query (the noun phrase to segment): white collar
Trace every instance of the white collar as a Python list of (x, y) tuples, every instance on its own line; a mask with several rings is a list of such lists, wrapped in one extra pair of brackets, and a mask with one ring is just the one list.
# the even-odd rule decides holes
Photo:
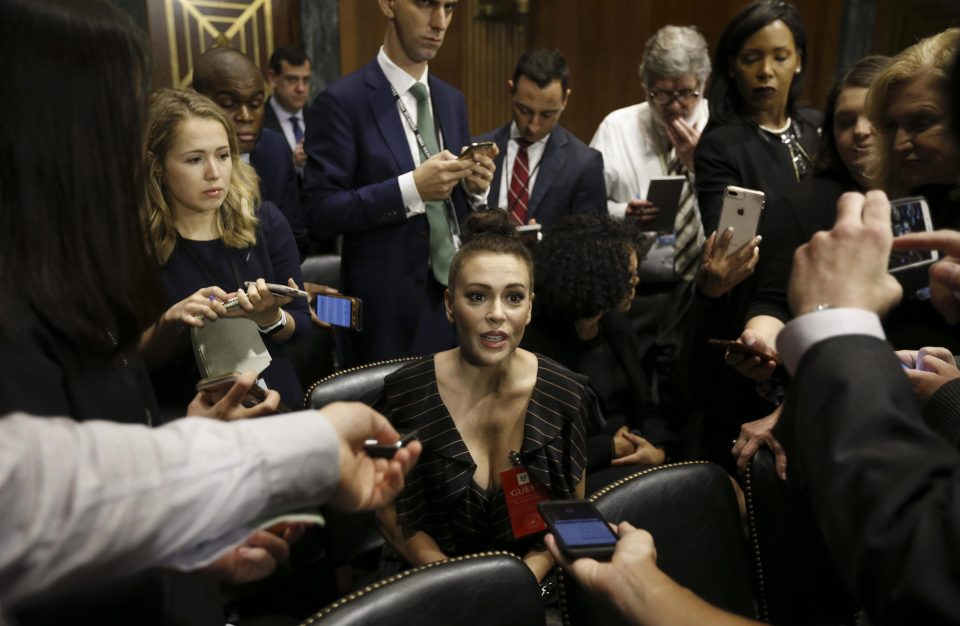
[(296, 117), (301, 124), (301, 126), (303, 122), (302, 109), (294, 113), (288, 112), (277, 100), (275, 96), (268, 99), (278, 119), (282, 121), (288, 121), (292, 117)]
[[(515, 140), (521, 138), (521, 135), (515, 121), (512, 121), (510, 127), (509, 134), (509, 138)], [(545, 145), (548, 141), (552, 133), (549, 133), (541, 139), (528, 145), (532, 146), (538, 145), (542, 144)]]
[(424, 84), (427, 88), (427, 92), (429, 95), (428, 73), (428, 69), (425, 69), (423, 75), (417, 81), (392, 61), (381, 46), (380, 50), (377, 56), (377, 60), (380, 67), (389, 82), (397, 93), (401, 95), (405, 93), (417, 82)]

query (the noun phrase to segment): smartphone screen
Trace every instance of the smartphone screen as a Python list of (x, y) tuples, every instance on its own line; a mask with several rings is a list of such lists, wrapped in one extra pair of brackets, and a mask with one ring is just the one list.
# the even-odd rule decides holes
[(360, 301), (351, 297), (324, 295), (317, 295), (315, 304), (317, 317), (322, 321), (337, 326), (360, 329), (359, 310), (354, 315), (354, 307), (359, 307)]
[[(891, 220), (893, 235), (897, 236), (913, 232), (922, 232), (934, 230), (925, 198), (921, 197), (911, 197), (898, 199), (891, 201)], [(915, 266), (930, 264), (938, 259), (939, 255), (937, 251), (906, 250), (902, 251), (892, 251), (889, 259), (888, 270), (894, 272)]]
[(615, 549), (617, 538), (597, 509), (590, 502), (578, 500), (550, 501), (542, 502), (538, 505), (541, 515), (558, 542), (559, 547), (572, 558), (587, 557), (602, 559), (608, 559)]

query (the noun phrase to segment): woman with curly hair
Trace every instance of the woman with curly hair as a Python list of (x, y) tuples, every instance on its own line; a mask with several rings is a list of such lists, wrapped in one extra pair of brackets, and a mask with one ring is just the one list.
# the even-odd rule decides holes
[(641, 364), (640, 341), (624, 313), (629, 310), (638, 281), (637, 268), (641, 255), (639, 231), (634, 221), (615, 220), (605, 215), (578, 215), (569, 218), (555, 227), (537, 247), (534, 256), (539, 278), (534, 320), (524, 341), (524, 346), (547, 355), (575, 371), (588, 377), (599, 397), (607, 423), (603, 434), (591, 438), (588, 444), (588, 489), (605, 484), (611, 477), (608, 472), (596, 477), (593, 472), (612, 466), (657, 465), (666, 461), (667, 449), (676, 440), (649, 398), (647, 383)]
[[(152, 374), (160, 405), (182, 407), (200, 378), (186, 328), (203, 326), (205, 320), (216, 320), (218, 316), (244, 317), (256, 323), (273, 360), (263, 374), (264, 379), (289, 407), (302, 402), (302, 389), (291, 361), (278, 350), (280, 345), (311, 328), (306, 300), (275, 297), (265, 283), (285, 283), (295, 287), (301, 280), (298, 254), (290, 227), (277, 207), (269, 202), (261, 203), (255, 171), (241, 160), (237, 137), (219, 107), (205, 96), (192, 92), (164, 89), (153, 93), (149, 102), (145, 165), (148, 175), (144, 222), (159, 261), (169, 307), (145, 338), (141, 351), (154, 370)], [(223, 302), (236, 295), (241, 307), (228, 313)]]

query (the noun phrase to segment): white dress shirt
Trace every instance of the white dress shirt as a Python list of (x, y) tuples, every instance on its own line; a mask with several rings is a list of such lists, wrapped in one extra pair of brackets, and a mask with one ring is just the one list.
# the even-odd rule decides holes
[(297, 117), (301, 129), (305, 134), (305, 124), (302, 109), (293, 114), (285, 110), (274, 95), (268, 101), (273, 110), (280, 124), (282, 132), (290, 147), (291, 152), (296, 151), (297, 141), (293, 129), (293, 125), (290, 119), (292, 117)]
[[(503, 163), (503, 170), (501, 174), (501, 179), (498, 202), (498, 208), (512, 209), (508, 194), (512, 178), (513, 167), (519, 148), (518, 140), (521, 136), (514, 120), (510, 127), (510, 139), (507, 143), (507, 148)], [(550, 133), (540, 140), (529, 145), (527, 150), (530, 175), (527, 183), (528, 198), (532, 197), (541, 159), (550, 136)]]
[[(608, 211), (613, 217), (624, 218), (628, 201), (645, 198), (652, 179), (669, 175), (667, 158), (660, 145), (670, 145), (654, 119), (652, 111), (647, 101), (611, 112), (601, 123), (589, 145), (603, 154), (604, 172), (608, 201)], [(673, 266), (674, 248), (672, 244), (656, 243), (641, 264), (638, 271), (642, 281), (671, 281), (676, 279)], [(708, 105), (706, 99), (702, 99), (688, 121), (702, 132), (708, 120)]]
[(779, 333), (776, 341), (778, 352), (790, 374), (794, 376), (805, 352), (820, 341), (843, 335), (866, 335), (886, 339), (879, 317), (874, 312), (862, 309), (838, 307), (801, 315), (789, 322)]
[(314, 410), (285, 415), (226, 423), (206, 418), (183, 418), (160, 428), (95, 421), (80, 423), (64, 418), (37, 418), (15, 413), (0, 419), (0, 604), (8, 608), (36, 593), (71, 586), (85, 579), (128, 575), (155, 565), (190, 570), (203, 566), (250, 534), (249, 522), (311, 503), (319, 503), (331, 497), (339, 478), (339, 440), (326, 418)]

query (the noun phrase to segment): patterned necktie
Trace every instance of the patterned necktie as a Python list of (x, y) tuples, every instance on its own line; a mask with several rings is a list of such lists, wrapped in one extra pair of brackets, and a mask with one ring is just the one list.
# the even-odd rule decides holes
[(695, 277), (698, 267), (704, 238), (701, 221), (694, 201), (693, 186), (689, 172), (679, 159), (674, 155), (667, 170), (670, 175), (681, 175), (687, 178), (675, 221), (675, 227), (676, 239), (674, 251), (674, 267), (675, 275), (686, 281), (691, 281)]
[(517, 138), (518, 148), (512, 171), (508, 196), (508, 210), (521, 225), (525, 225), (527, 221), (529, 194), (529, 181), (530, 175), (528, 154), (527, 150), (530, 142), (521, 138)]
[[(447, 209), (444, 201), (430, 201), (424, 203), (429, 227), (429, 238), (431, 267), (434, 278), (445, 287), (448, 282), (449, 266), (455, 251), (450, 226), (447, 217)], [(426, 85), (417, 81), (408, 91), (417, 99), (417, 124), (418, 130), (429, 152), (433, 155), (439, 153), (439, 144), (430, 107)], [(427, 158), (421, 153), (421, 162)]]
[(304, 134), (303, 130), (300, 124), (299, 118), (296, 116), (292, 116), (289, 118), (291, 123), (294, 136), (296, 143), (299, 143), (303, 140)]

